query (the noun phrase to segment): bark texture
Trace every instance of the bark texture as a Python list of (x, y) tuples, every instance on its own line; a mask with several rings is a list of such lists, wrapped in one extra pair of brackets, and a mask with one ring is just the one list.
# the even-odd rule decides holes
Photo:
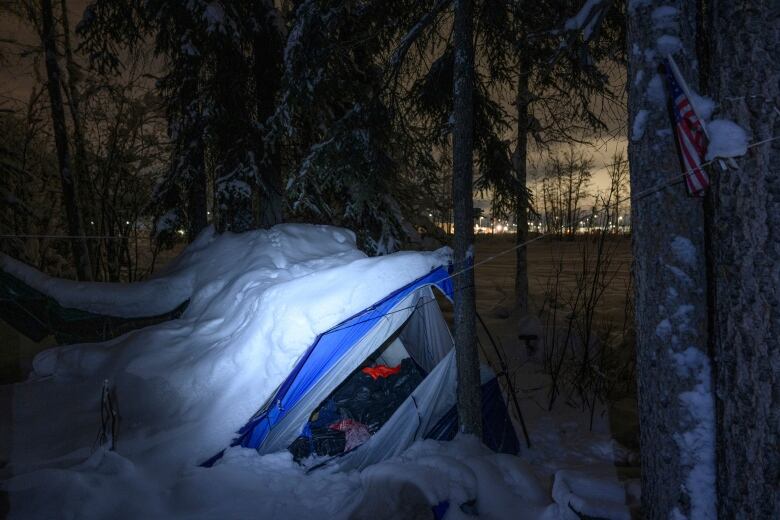
[[(634, 268), (636, 303), (637, 361), (642, 471), (642, 500), (645, 519), (669, 518), (678, 514), (691, 518), (711, 518), (714, 514), (714, 449), (712, 442), (688, 443), (687, 438), (701, 439), (709, 422), (710, 433), (714, 430), (710, 386), (710, 370), (707, 354), (707, 311), (702, 200), (687, 197), (683, 184), (667, 185), (681, 171), (667, 109), (662, 79), (656, 72), (661, 59), (671, 47), (684, 74), (694, 86), (698, 73), (694, 67), (695, 3), (678, 0), (635, 2), (628, 8), (629, 102), (629, 152), (631, 176)], [(662, 5), (674, 8), (675, 15), (661, 21), (651, 15)], [(704, 417), (698, 415), (687, 398), (692, 395), (702, 396)]]
[[(717, 307), (716, 332), (718, 429), (718, 468), (719, 514), (721, 518), (780, 518), (780, 141), (772, 141), (749, 150), (747, 156), (736, 160), (740, 168), (716, 175), (714, 222)], [(747, 130), (751, 143), (780, 136), (780, 8), (775, 0), (736, 2), (719, 0), (710, 3), (711, 27), (711, 92), (721, 107), (721, 116), (734, 121)]]
[(77, 275), (80, 280), (92, 280), (92, 272), (89, 254), (84, 233), (77, 193), (76, 180), (73, 175), (61, 88), (61, 73), (57, 58), (57, 49), (51, 0), (41, 0), (42, 31), (41, 36), (45, 54), (45, 63), (47, 75), (53, 128), (63, 195), (63, 201), (66, 211), (66, 215), (72, 250), (76, 266)]
[(513, 156), (513, 164), (516, 176), (516, 226), (517, 230), (516, 239), (516, 246), (515, 299), (518, 314), (521, 318), (528, 313), (528, 274), (527, 247), (519, 247), (528, 240), (528, 211), (529, 205), (527, 187), (527, 166), (528, 134), (531, 120), (529, 112), (529, 107), (531, 100), (529, 89), (528, 67), (525, 59), (521, 56), (519, 70), (515, 106), (517, 113), (517, 129), (516, 144)]
[(453, 147), (453, 196), (455, 233), (454, 240), (454, 267), (457, 274), (454, 278), (455, 299), (454, 308), (455, 342), (458, 372), (458, 410), (461, 432), (482, 436), (479, 360), (476, 339), (476, 321), (474, 271), (469, 268), (473, 250), (473, 197), (472, 193), (473, 155), (473, 108), (474, 54), (472, 42), (472, 0), (455, 0), (454, 41), (455, 54), (453, 78), (454, 118)]

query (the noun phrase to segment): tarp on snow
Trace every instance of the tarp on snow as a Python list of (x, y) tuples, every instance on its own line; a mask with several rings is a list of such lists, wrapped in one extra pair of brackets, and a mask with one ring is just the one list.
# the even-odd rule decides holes
[(53, 298), (44, 294), (18, 278), (0, 268), (0, 318), (16, 330), (35, 342), (41, 341), (48, 336), (53, 335), (58, 344), (70, 344), (103, 341), (117, 337), (130, 331), (179, 317), (188, 305), (186, 300), (172, 311), (155, 316), (129, 318), (99, 314), (78, 309), (62, 306)]

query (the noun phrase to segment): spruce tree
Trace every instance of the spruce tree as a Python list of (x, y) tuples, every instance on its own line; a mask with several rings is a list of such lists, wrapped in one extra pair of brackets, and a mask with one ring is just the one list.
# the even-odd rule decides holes
[(293, 214), (308, 221), (343, 225), (356, 230), (361, 246), (373, 253), (393, 252), (414, 230), (406, 219), (422, 211), (420, 202), (431, 186), (428, 180), (436, 167), (430, 150), (413, 126), (406, 126), (402, 118), (403, 101), (399, 100), (388, 52), (395, 46), (420, 9), (415, 2), (342, 2), (337, 4), (322, 0), (307, 0), (299, 3), (289, 17), (292, 22), (286, 46), (280, 105), (273, 121), (272, 141), (283, 143), (286, 151), (282, 160), (286, 166)]
[(217, 226), (219, 230), (244, 231), (261, 225), (273, 225), (281, 220), (282, 197), (279, 172), (274, 157), (278, 152), (264, 136), (263, 129), (269, 116), (278, 89), (284, 27), (273, 4), (269, 2), (180, 2), (126, 0), (118, 1), (96, 0), (87, 7), (79, 31), (84, 40), (82, 46), (98, 70), (116, 72), (122, 68), (122, 53), (146, 40), (152, 40), (155, 53), (164, 60), (165, 72), (157, 83), (168, 113), (173, 153), (168, 175), (157, 191), (154, 203), (158, 216), (158, 230), (164, 234), (186, 225), (192, 238), (206, 223), (208, 185), (205, 164), (214, 162), (213, 184)]

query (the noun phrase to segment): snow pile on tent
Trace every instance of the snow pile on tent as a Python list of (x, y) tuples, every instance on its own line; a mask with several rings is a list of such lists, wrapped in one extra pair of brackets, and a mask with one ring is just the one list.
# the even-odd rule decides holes
[[(131, 294), (128, 299), (139, 308), (144, 298), (166, 300), (169, 305), (178, 305), (184, 286), (190, 291), (190, 304), (180, 319), (139, 330), (105, 343), (70, 346), (44, 351), (34, 361), (36, 376), (54, 376), (16, 389), (17, 401), (39, 405), (42, 394), (49, 394), (46, 410), (37, 409), (18, 417), (15, 430), (31, 453), (13, 453), (12, 465), (39, 464), (39, 458), (82, 457), (72, 451), (92, 444), (102, 382), (107, 379), (115, 387), (122, 414), (121, 441), (123, 454), (163, 458), (178, 464), (203, 460), (228, 445), (233, 435), (279, 385), (316, 336), (376, 301), (376, 295), (389, 293), (448, 261), (447, 253), (405, 253), (370, 259), (356, 249), (354, 235), (343, 229), (286, 224), (267, 232), (202, 237), (188, 249), (169, 273), (154, 280), (155, 291), (143, 295)], [(99, 300), (104, 308), (119, 309), (124, 296), (108, 283), (104, 289), (92, 283), (85, 297), (92, 309)], [(52, 424), (81, 424), (83, 431), (78, 439), (62, 439)], [(175, 297), (164, 293), (170, 283)]]
[[(323, 259), (322, 269), (366, 257), (355, 248), (354, 237), (350, 231), (331, 227), (283, 225), (270, 232), (258, 232), (245, 235), (216, 235), (213, 228), (208, 228), (181, 254), (152, 279), (133, 283), (91, 283), (53, 278), (5, 255), (0, 254), (0, 268), (39, 291), (52, 297), (65, 307), (102, 314), (129, 318), (142, 317), (169, 312), (197, 293), (201, 300), (211, 300), (216, 294), (203, 292), (207, 285), (228, 283), (239, 273), (246, 272), (265, 277), (268, 269), (284, 271), (287, 265), (301, 264)], [(313, 265), (309, 272), (319, 270)], [(343, 256), (341, 261), (331, 257)], [(291, 276), (306, 274), (302, 272)]]

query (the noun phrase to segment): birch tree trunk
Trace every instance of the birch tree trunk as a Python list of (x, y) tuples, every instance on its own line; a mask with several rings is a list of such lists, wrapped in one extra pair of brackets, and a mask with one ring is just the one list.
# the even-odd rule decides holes
[[(716, 272), (716, 339), (718, 407), (718, 468), (719, 513), (721, 518), (780, 518), (780, 267), (780, 141), (773, 141), (751, 148), (747, 155), (736, 160), (740, 168), (716, 175), (714, 221)], [(719, 103), (722, 117), (731, 119), (747, 130), (751, 143), (780, 136), (780, 11), (775, 0), (758, 0), (749, 3), (718, 0), (710, 3), (711, 25), (711, 94)]]
[(473, 107), (474, 53), (472, 41), (472, 0), (455, 0), (454, 39), (455, 56), (453, 74), (454, 125), (453, 140), (453, 203), (455, 232), (454, 241), (454, 268), (457, 274), (454, 278), (455, 299), (454, 308), (455, 342), (458, 372), (458, 408), (460, 431), (476, 435), (481, 438), (482, 433), (479, 361), (476, 340), (476, 322), (474, 272), (469, 266), (469, 259), (473, 257), (473, 194), (472, 190), (473, 158)]
[(678, 0), (651, 0), (632, 3), (628, 9), (629, 156), (631, 174), (634, 270), (636, 294), (637, 365), (642, 473), (642, 499), (645, 518), (713, 518), (715, 514), (714, 451), (714, 408), (710, 385), (710, 366), (707, 354), (707, 307), (702, 200), (687, 197), (683, 184), (669, 185), (668, 181), (681, 173), (667, 109), (663, 78), (656, 73), (661, 57), (672, 51), (689, 83), (695, 85), (698, 72), (694, 67), (695, 3)]
[(77, 275), (80, 280), (92, 280), (92, 272), (89, 254), (83, 229), (77, 193), (76, 182), (72, 169), (61, 89), (61, 75), (57, 57), (57, 49), (51, 0), (41, 0), (42, 31), (41, 35), (44, 51), (54, 135), (68, 227), (68, 234), (72, 236), (70, 240), (76, 266)]

